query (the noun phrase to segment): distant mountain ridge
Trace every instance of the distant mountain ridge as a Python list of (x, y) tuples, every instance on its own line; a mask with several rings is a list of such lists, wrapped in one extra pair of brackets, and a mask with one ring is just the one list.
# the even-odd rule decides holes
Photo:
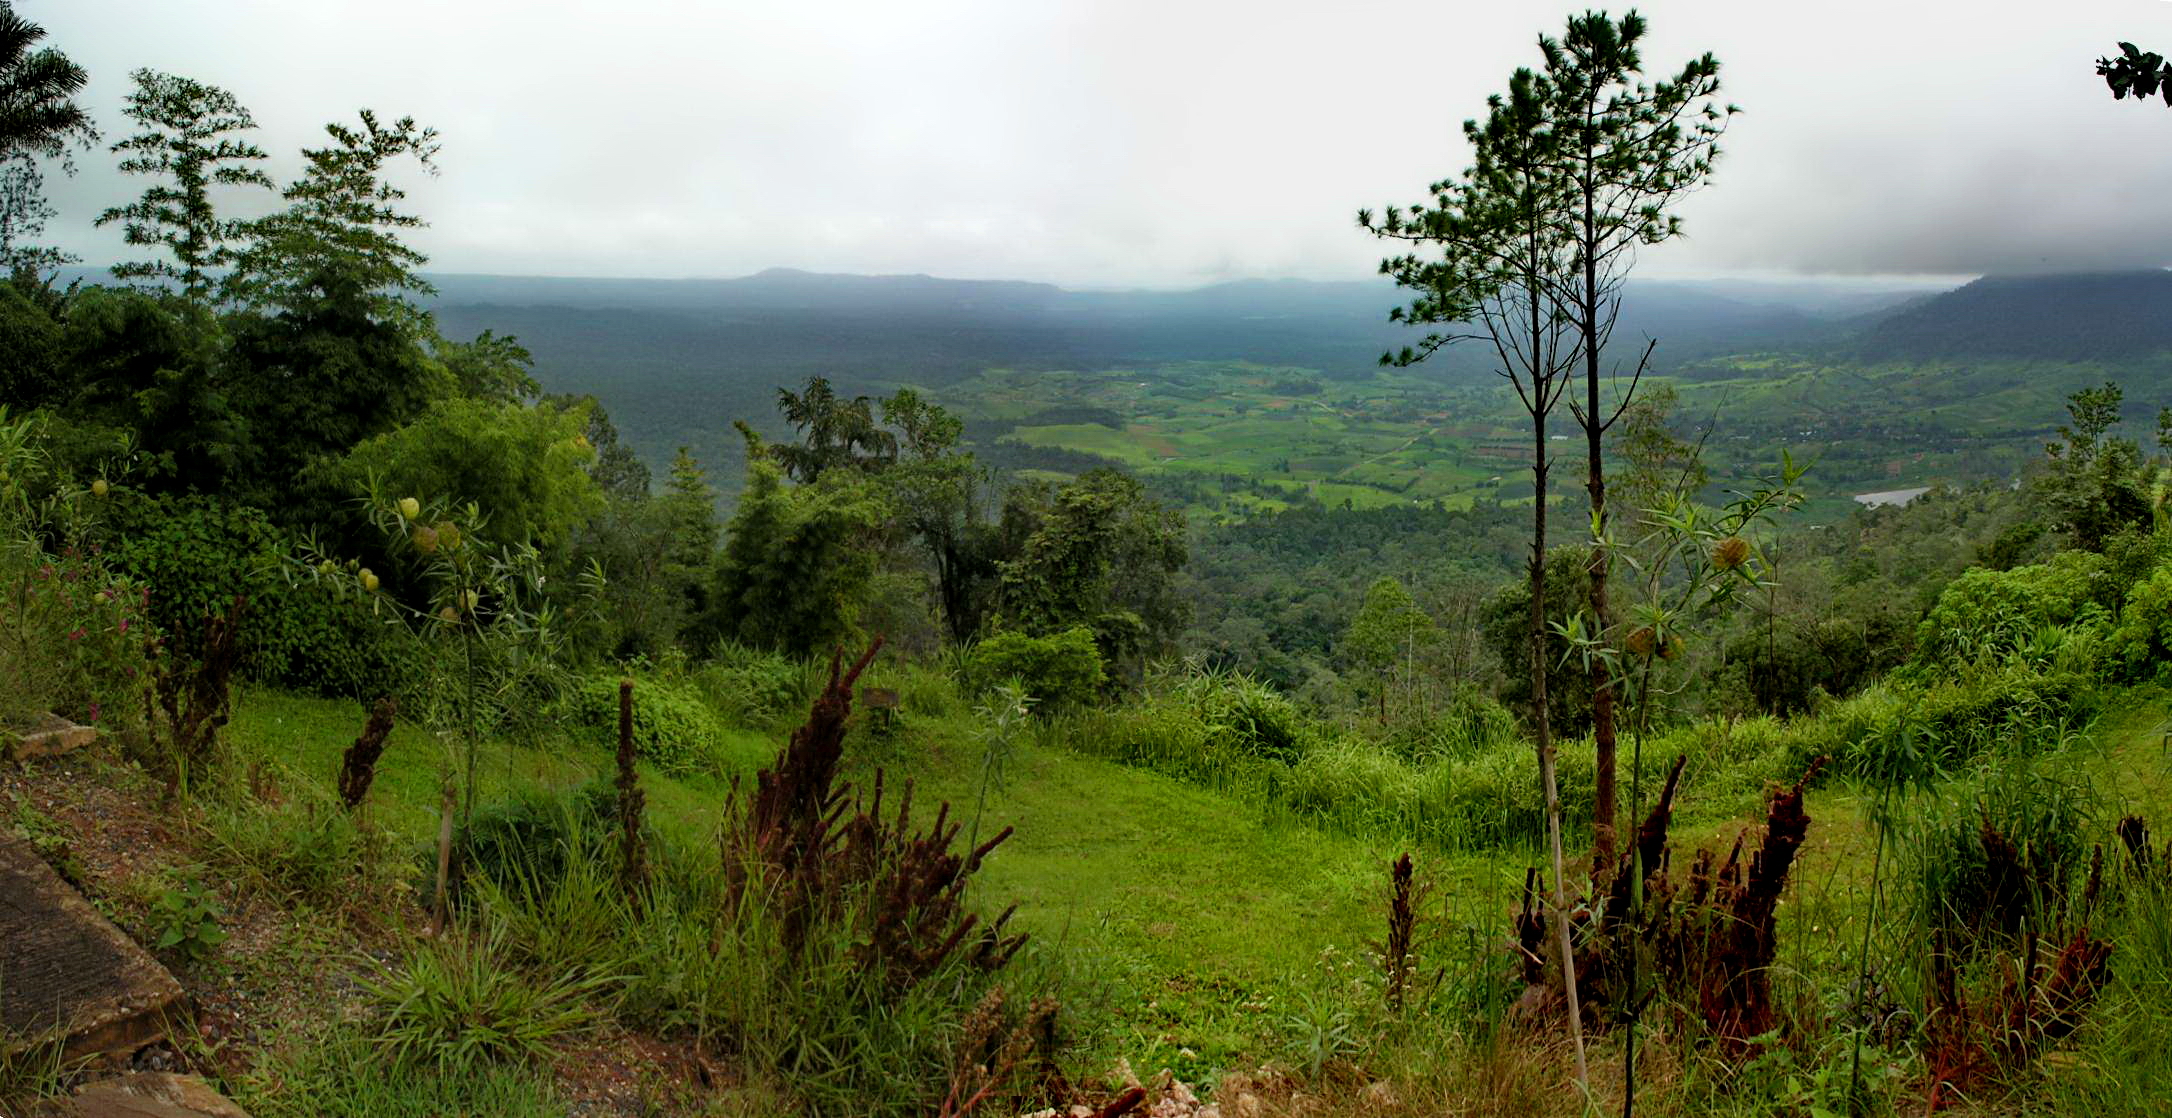
[(1868, 360), (1968, 357), (2015, 357), (2065, 361), (2135, 358), (2172, 352), (2172, 270), (1987, 276), (1958, 288), (1863, 320), (1852, 350)]

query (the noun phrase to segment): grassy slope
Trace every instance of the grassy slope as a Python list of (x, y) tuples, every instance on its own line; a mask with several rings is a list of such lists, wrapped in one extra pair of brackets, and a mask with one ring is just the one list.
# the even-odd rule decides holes
[[(1392, 847), (1260, 818), (1257, 810), (1191, 785), (1091, 758), (1021, 744), (987, 805), (983, 835), (1012, 824), (1018, 831), (987, 863), (984, 900), (997, 907), (1018, 903), (1017, 925), (1051, 945), (1094, 998), (1089, 1026), (1096, 1050), (1193, 1073), (1273, 1053), (1260, 1050), (1288, 1007), (1277, 993), (1308, 981), (1324, 948), (1354, 955), (1379, 934), (1377, 908)], [(358, 705), (253, 689), (239, 702), (229, 734), (245, 758), (275, 760), (301, 778), (330, 785), (342, 751), (362, 722)], [(434, 836), (437, 789), (448, 754), (424, 732), (402, 725), (386, 750), (371, 797), (377, 819), (420, 847)], [(913, 778), (926, 808), (938, 797), (969, 808), (977, 794), (978, 757), (950, 744), (970, 740), (964, 724), (924, 718), (887, 747), (856, 737), (886, 764)], [(590, 778), (607, 760), (600, 750), (584, 758), (491, 746), (477, 763), (485, 802), (516, 782), (566, 787)], [(723, 776), (679, 780), (650, 770), (642, 778), (658, 821), (691, 841), (713, 832), (727, 785)], [(1511, 889), (1483, 860), (1442, 860), (1430, 869), (1455, 895), (1506, 897)], [(725, 750), (743, 773), (766, 760), (782, 736), (737, 730)]]
[[(1008, 823), (1019, 828), (983, 871), (984, 902), (1020, 905), (1018, 924), (1055, 949), (1041, 958), (1065, 972), (1065, 993), (1096, 1061), (1124, 1055), (1143, 1068), (1169, 1066), (1192, 1078), (1247, 1061), (1278, 1057), (1306, 991), (1319, 990), (1323, 951), (1358, 957), (1379, 933), (1378, 904), (1393, 846), (1261, 817), (1258, 809), (1170, 779), (1058, 750), (1020, 745), (988, 798), (982, 834)], [(1865, 792), (1831, 784), (1811, 796), (1812, 828), (1783, 908), (1779, 985), (1807, 1004), (1842, 996), (1859, 954), (1875, 844)], [(2133, 692), (2102, 721), (2073, 771), (2096, 785), (2107, 818), (2159, 803), (2172, 787), (2172, 753), (2163, 746), (2169, 704), (2161, 693)], [(230, 732), (245, 756), (276, 759), (302, 778), (328, 782), (361, 716), (355, 705), (254, 690), (240, 703)], [(923, 806), (938, 798), (959, 804), (970, 822), (981, 760), (967, 721), (922, 714), (887, 743), (856, 734), (861, 777), (878, 762), (915, 780)], [(1528, 853), (1506, 851), (1494, 856), (1420, 856), (1465, 939), (1476, 947), (1498, 941)], [(380, 767), (374, 808), (380, 821), (420, 846), (434, 833), (434, 805), (444, 751), (418, 731), (402, 728)], [(643, 780), (659, 823), (694, 841), (714, 829), (726, 782), (720, 775), (681, 781), (648, 771)], [(500, 793), (508, 780), (565, 786), (588, 778), (605, 760), (600, 750), (586, 758), (492, 749), (481, 766), (486, 797)], [(1677, 822), (1677, 874), (1695, 846), (1725, 848), (1754, 824), (1720, 805), (1689, 802)], [(778, 734), (736, 730), (724, 751), (731, 766), (749, 772), (772, 752)], [(1886, 939), (1873, 940), (1874, 956), (1908, 947)], [(1050, 971), (1028, 965), (1020, 978), (1035, 982)]]

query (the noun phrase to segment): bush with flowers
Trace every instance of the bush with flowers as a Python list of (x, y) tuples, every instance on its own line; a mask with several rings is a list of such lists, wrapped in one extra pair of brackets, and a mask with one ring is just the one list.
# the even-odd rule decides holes
[(42, 427), (35, 417), (13, 418), (0, 406), (0, 722), (22, 725), (46, 712), (113, 730), (133, 730), (143, 724), (144, 642), (154, 634), (147, 622), (149, 595), (145, 586), (113, 573), (97, 540), (98, 513), (113, 486), (102, 477), (85, 485), (57, 473), (46, 450)]

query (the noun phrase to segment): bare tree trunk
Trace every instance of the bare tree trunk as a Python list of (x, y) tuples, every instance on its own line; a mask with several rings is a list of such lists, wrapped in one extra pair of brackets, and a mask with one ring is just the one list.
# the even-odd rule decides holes
[[(1603, 637), (1613, 622), (1608, 594), (1611, 557), (1599, 542), (1605, 538), (1607, 515), (1603, 438), (1608, 425), (1601, 409), (1599, 386), (1601, 333), (1598, 320), (1602, 295), (1594, 251), (1598, 235), (1592, 188), (1587, 178), (1584, 187), (1583, 237), (1584, 241), (1580, 328), (1585, 368), (1586, 398), (1581, 421), (1587, 440), (1587, 486), (1595, 539), (1588, 567), (1591, 603), (1596, 632)], [(1616, 860), (1616, 803), (1617, 737), (1613, 683), (1605, 659), (1593, 658), (1590, 668), (1595, 756), (1593, 809), (1594, 871), (1604, 873)]]
[(437, 872), (434, 892), (432, 934), (441, 935), (445, 931), (448, 918), (448, 879), (451, 867), (454, 831), (455, 794), (449, 776), (441, 786), (440, 821), (437, 857)]
[(1534, 530), (1530, 577), (1531, 599), (1530, 628), (1534, 736), (1546, 805), (1554, 883), (1553, 909), (1570, 1029), (1574, 1043), (1576, 1080), (1588, 1096), (1588, 1078), (1572, 939), (1569, 926), (1561, 800), (1559, 796), (1548, 707), (1545, 601), (1547, 494), (1548, 475), (1546, 417), (1542, 411), (1534, 413)]

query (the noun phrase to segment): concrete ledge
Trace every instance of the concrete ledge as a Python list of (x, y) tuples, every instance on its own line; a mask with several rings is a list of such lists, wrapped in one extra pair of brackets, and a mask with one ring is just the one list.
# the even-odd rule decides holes
[(133, 1050), (163, 1037), (167, 1017), (181, 1007), (185, 995), (176, 978), (52, 871), (27, 842), (0, 834), (0, 1050), (17, 1051), (58, 1042), (66, 1059)]

